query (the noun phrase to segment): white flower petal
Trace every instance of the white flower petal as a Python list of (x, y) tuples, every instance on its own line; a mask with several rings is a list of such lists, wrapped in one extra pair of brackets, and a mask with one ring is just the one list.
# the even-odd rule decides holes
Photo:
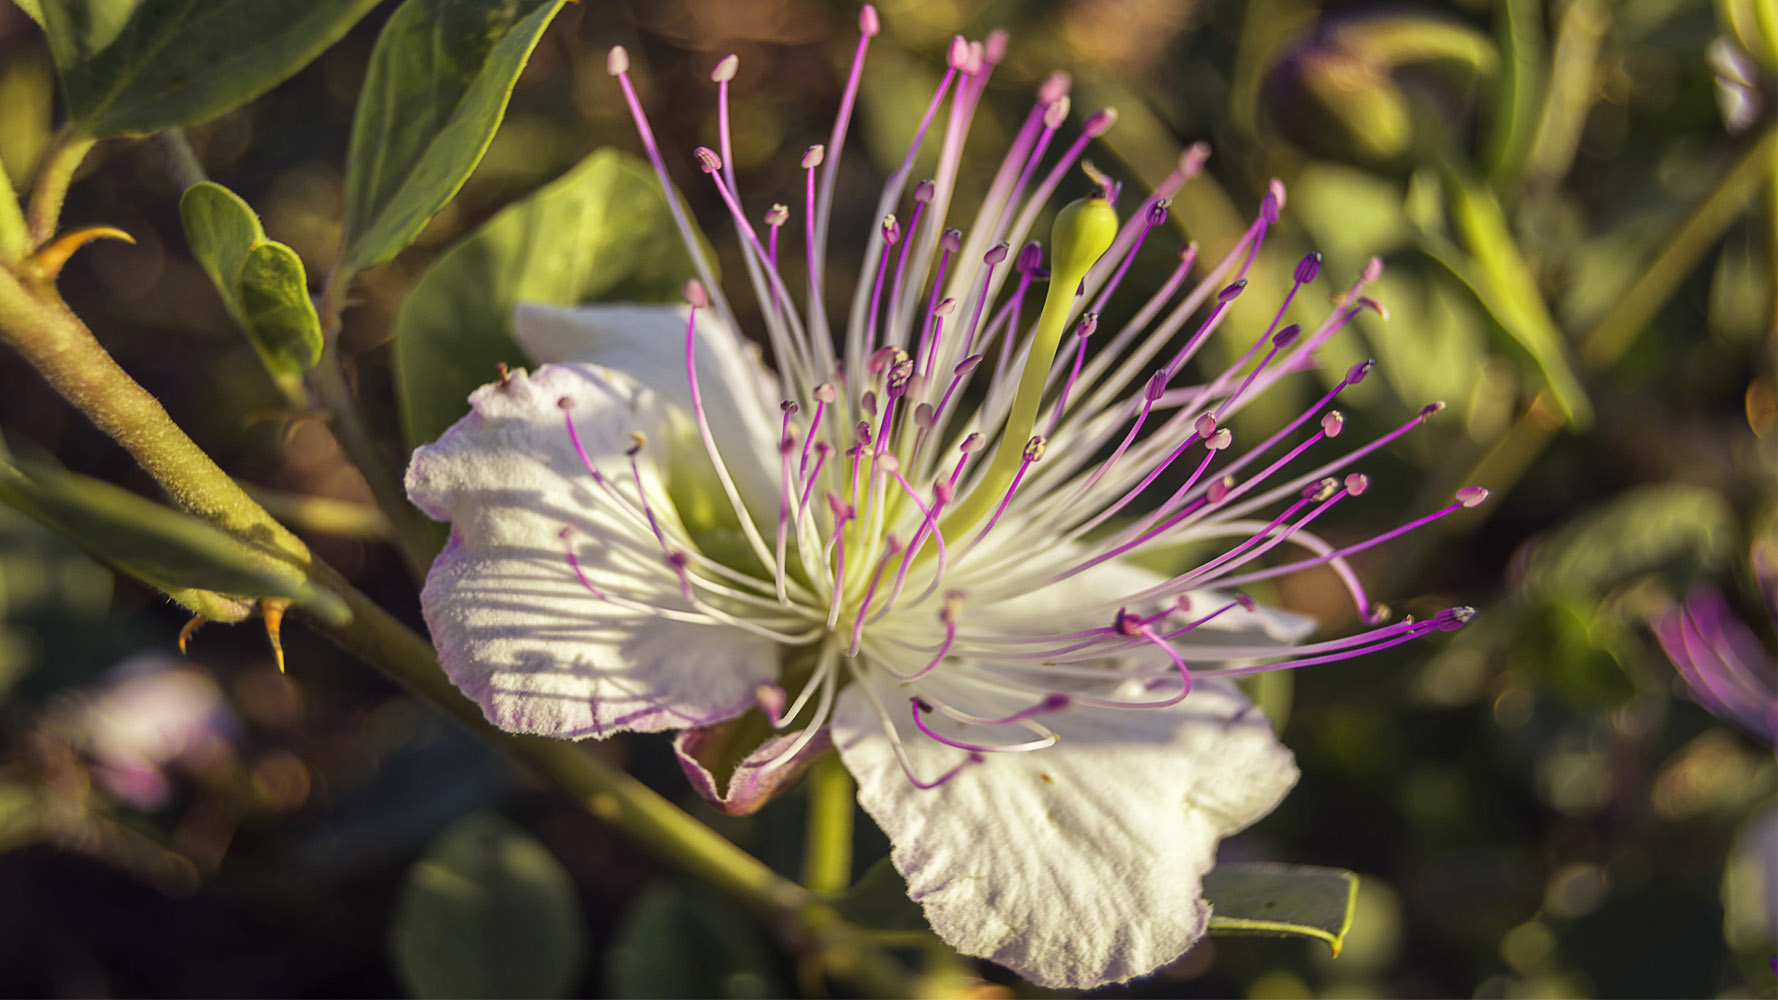
[[(1178, 707), (1154, 710), (1108, 710), (1076, 705), (1039, 719), (1062, 737), (1053, 747), (1032, 752), (986, 754), (937, 788), (920, 790), (903, 773), (877, 712), (859, 683), (842, 692), (832, 726), (836, 745), (859, 785), (859, 801), (891, 838), (893, 862), (939, 935), (964, 954), (988, 958), (1045, 987), (1087, 988), (1143, 975), (1179, 957), (1204, 933), (1210, 907), (1200, 898), (1201, 876), (1213, 866), (1218, 840), (1268, 813), (1296, 780), (1292, 755), (1275, 740), (1267, 720), (1229, 685), (1205, 681)], [(930, 782), (969, 757), (914, 730), (907, 689), (879, 677), (869, 683), (897, 728), (916, 773)], [(1015, 727), (963, 727), (930, 712), (927, 725), (966, 742), (1015, 742), (1027, 734)]]
[[(705, 454), (692, 419), (692, 399), (684, 365), (684, 340), (689, 306), (600, 304), (568, 308), (527, 303), (517, 306), (514, 318), (514, 338), (535, 362), (591, 362), (624, 373), (655, 391), (659, 399), (677, 411), (675, 431), (676, 457)], [(757, 348), (741, 339), (707, 309), (699, 311), (695, 352), (700, 392), (714, 442), (757, 523), (776, 515), (779, 488), (777, 412), (782, 397), (774, 379), (761, 363)]]
[[(736, 629), (670, 620), (600, 599), (581, 585), (564, 555), (571, 543), (592, 584), (614, 598), (684, 610), (677, 580), (646, 524), (622, 512), (587, 473), (571, 444), (557, 400), (571, 397), (577, 432), (599, 471), (632, 501), (637, 493), (626, 455), (631, 432), (658, 433), (662, 417), (657, 399), (619, 374), (588, 366), (566, 365), (514, 373), (506, 383), (484, 386), (471, 397), (472, 412), (432, 444), (417, 450), (407, 474), (408, 497), (431, 516), (452, 522), (452, 538), (428, 575), (421, 603), (444, 669), (463, 691), (482, 706), (490, 721), (506, 730), (578, 738), (625, 730), (657, 731), (704, 724), (736, 715), (751, 705), (755, 687), (776, 675), (775, 645)], [(653, 509), (669, 536), (680, 528), (652, 460), (652, 449), (644, 448), (638, 463)], [(569, 542), (559, 536), (564, 525), (575, 531)]]

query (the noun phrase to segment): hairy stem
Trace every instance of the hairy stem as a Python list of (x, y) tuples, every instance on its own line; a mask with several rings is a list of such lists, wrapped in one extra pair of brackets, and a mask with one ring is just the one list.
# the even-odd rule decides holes
[(17, 261), (30, 251), (31, 243), (23, 212), (4, 164), (0, 161), (0, 262)]
[(75, 173), (96, 141), (69, 124), (59, 130), (44, 158), (33, 186), (27, 211), (28, 232), (32, 246), (42, 245), (53, 236), (57, 227), (66, 193)]

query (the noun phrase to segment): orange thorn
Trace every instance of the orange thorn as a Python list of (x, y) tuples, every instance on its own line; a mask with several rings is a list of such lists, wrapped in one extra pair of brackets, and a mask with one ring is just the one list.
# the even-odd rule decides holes
[(211, 620), (202, 615), (194, 615), (180, 630), (177, 640), (177, 648), (182, 655), (186, 654), (188, 641), (195, 632)]
[(265, 598), (260, 601), (261, 613), (277, 666), (281, 674), (285, 672), (285, 659), (281, 644), (281, 626), (283, 614), (289, 603), (287, 599)]
[(39, 248), (25, 263), (43, 281), (52, 282), (57, 278), (62, 268), (75, 252), (88, 243), (101, 238), (119, 239), (132, 245), (137, 242), (124, 230), (108, 226), (93, 226), (70, 231)]

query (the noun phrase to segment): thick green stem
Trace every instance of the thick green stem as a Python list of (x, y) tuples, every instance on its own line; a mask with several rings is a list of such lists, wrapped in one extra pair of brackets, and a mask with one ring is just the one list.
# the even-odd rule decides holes
[(75, 129), (72, 125), (66, 125), (58, 132), (45, 156), (32, 189), (27, 215), (30, 242), (35, 247), (47, 242), (55, 233), (66, 193), (75, 173), (96, 140)]
[(264, 551), (275, 554), (302, 568), (311, 561), (303, 544), (281, 527), (175, 425), (158, 400), (130, 378), (51, 289), (29, 289), (10, 273), (0, 269), (0, 334), (64, 397), (129, 452), (181, 507)]
[(809, 806), (804, 865), (804, 885), (814, 893), (830, 896), (843, 892), (851, 882), (855, 797), (855, 783), (835, 752), (818, 759), (811, 769), (808, 781)]
[(30, 252), (31, 246), (28, 230), (21, 207), (4, 164), (0, 161), (0, 262), (15, 262)]
[(869, 994), (906, 995), (908, 985), (900, 966), (862, 938), (802, 887), (782, 877), (617, 768), (571, 743), (510, 735), (494, 730), (446, 679), (429, 644), (309, 553), (305, 545), (261, 507), (174, 423), (156, 399), (128, 376), (49, 287), (28, 289), (9, 273), (0, 269), (0, 335), (43, 375), (52, 387), (127, 450), (183, 508), (265, 552), (308, 571), (311, 582), (342, 597), (351, 614), (343, 626), (313, 621), (313, 626), (410, 691), (533, 768), (660, 857), (715, 886), (768, 919), (794, 947), (816, 956), (824, 969)]

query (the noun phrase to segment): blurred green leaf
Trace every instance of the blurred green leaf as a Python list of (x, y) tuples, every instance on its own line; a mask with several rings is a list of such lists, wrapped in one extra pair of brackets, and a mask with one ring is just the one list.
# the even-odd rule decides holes
[(28, 846), (40, 836), (42, 824), (39, 819), (42, 795), (35, 787), (20, 781), (0, 781), (0, 853)]
[(1525, 588), (1532, 595), (1597, 595), (1642, 573), (1665, 570), (1673, 574), (1674, 589), (1682, 593), (1695, 579), (1722, 565), (1734, 544), (1736, 529), (1732, 513), (1723, 498), (1708, 488), (1674, 483), (1647, 485), (1624, 493), (1566, 523), (1535, 549), (1527, 566)]
[(1778, 68), (1778, 5), (1774, 5), (1771, 0), (1717, 0), (1716, 7), (1719, 22), (1736, 41), (1762, 65), (1768, 69)]
[(1443, 131), (1451, 122), (1450, 105), (1469, 105), (1478, 79), (1493, 74), (1499, 58), (1491, 41), (1475, 29), (1448, 18), (1415, 12), (1396, 15), (1368, 15), (1333, 19), (1275, 71), (1273, 115), (1280, 128), (1299, 144), (1330, 156), (1377, 162), (1391, 161), (1431, 142), (1444, 143)]
[[(16, 683), (47, 661), (41, 631), (68, 628), (84, 640), (114, 639), (116, 632), (92, 627), (106, 617), (114, 591), (114, 573), (90, 558), (67, 538), (19, 510), (0, 503), (0, 699), (13, 693)], [(54, 666), (63, 670), (80, 657), (62, 649), (54, 659)]]
[(1209, 924), (1211, 934), (1308, 936), (1326, 941), (1336, 956), (1350, 927), (1357, 896), (1358, 875), (1339, 869), (1265, 863), (1219, 864), (1204, 879), (1204, 895), (1214, 908)]
[(1490, 179), (1498, 182), (1516, 179), (1531, 144), (1536, 127), (1536, 113), (1544, 87), (1542, 3), (1537, 0), (1508, 0), (1496, 6), (1495, 33), (1505, 65), (1501, 80), (1496, 87), (1483, 152)]
[(193, 254), (218, 290), (229, 313), (246, 334), (270, 372), (277, 376), (301, 376), (319, 363), (324, 342), (319, 319), (309, 294), (306, 273), (299, 257), (286, 245), (266, 239), (257, 216), (243, 200), (219, 184), (204, 182), (187, 189), (180, 203), (181, 218)]
[(42, 25), (59, 74), (70, 117), (79, 128), (97, 137), (147, 133), (207, 120), (248, 102), (294, 74), (337, 40), (373, 6), (378, 0), (205, 0), (58, 0), (44, 5), (33, 0), (23, 8)]
[(194, 590), (247, 598), (280, 597), (309, 608), (330, 621), (345, 621), (350, 613), (338, 597), (308, 583), (296, 567), (273, 566), (252, 554), (239, 540), (190, 516), (100, 480), (74, 474), (52, 466), (21, 460), (0, 464), (0, 498), (63, 533), (120, 570), (172, 594)]
[(835, 910), (850, 924), (874, 935), (914, 943), (931, 940), (932, 932), (920, 905), (909, 898), (906, 884), (887, 856), (870, 867), (834, 904)]
[(565, 0), (406, 0), (390, 19), (376, 42), (355, 116), (349, 145), (343, 261), (354, 272), (387, 260), (404, 248), (456, 193), (484, 154), (504, 115), (509, 96), (532, 51)]
[(635, 998), (667, 998), (690, 997), (753, 998), (789, 995), (771, 965), (772, 948), (751, 919), (733, 903), (700, 887), (673, 881), (659, 881), (649, 886), (625, 913), (607, 960), (608, 995)]
[(1750, 228), (1727, 240), (1712, 276), (1709, 295), (1709, 325), (1712, 331), (1730, 340), (1751, 344), (1773, 329), (1774, 273), (1772, 262), (1761, 239)]
[(1479, 301), (1536, 365), (1555, 400), (1571, 425), (1584, 429), (1592, 420), (1591, 404), (1570, 363), (1567, 346), (1518, 247), (1494, 192), (1454, 167), (1446, 175), (1451, 221), (1470, 260), (1466, 262), (1446, 262), (1460, 278), (1471, 284)]
[(570, 993), (581, 963), (585, 929), (572, 880), (546, 848), (527, 833), (492, 813), (477, 813), (460, 820), (443, 832), (409, 871), (400, 890), (390, 931), (390, 945), (398, 972), (411, 993), (425, 1000), (450, 997), (560, 997)]
[(642, 163), (616, 151), (600, 149), (561, 178), (507, 208), (451, 248), (428, 268), (404, 301), (397, 318), (393, 351), (398, 399), (408, 446), (432, 440), (466, 412), (468, 394), (494, 377), (496, 364), (526, 365), (526, 358), (510, 337), (513, 308), (522, 301), (569, 306), (599, 299), (664, 300), (677, 294), (685, 277), (694, 272), (652, 173)]

